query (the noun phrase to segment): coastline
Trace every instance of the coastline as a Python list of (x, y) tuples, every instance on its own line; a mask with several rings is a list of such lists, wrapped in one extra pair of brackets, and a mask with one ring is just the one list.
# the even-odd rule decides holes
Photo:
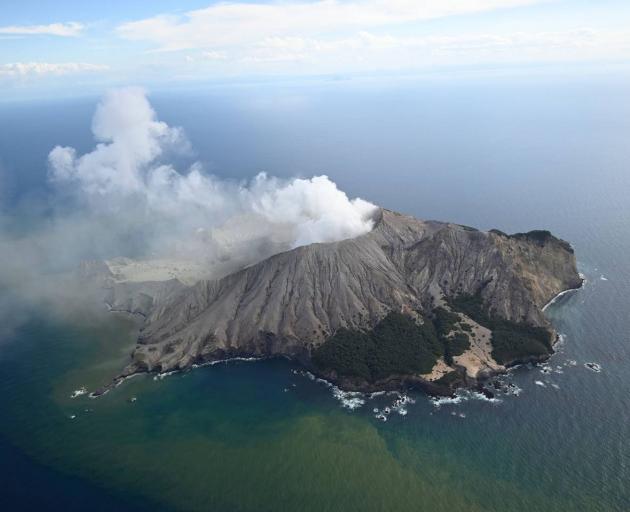
[(555, 296), (541, 308), (541, 311), (544, 312), (551, 306), (560, 300), (564, 297), (568, 295), (578, 291), (583, 288), (586, 282), (586, 279), (584, 275), (580, 273), (579, 275), (581, 280), (579, 287), (569, 288), (562, 291)]
[[(447, 382), (441, 383), (429, 380), (419, 375), (393, 375), (372, 383), (361, 379), (322, 373), (302, 360), (285, 355), (279, 355), (273, 357), (283, 357), (301, 366), (316, 378), (343, 392), (355, 393), (402, 392), (412, 389), (418, 389), (431, 396), (440, 397), (452, 397), (459, 390), (464, 389), (493, 394), (483, 386), (491, 379), (503, 375), (520, 366), (528, 364), (538, 364), (546, 361), (556, 352), (552, 348), (552, 352), (541, 356), (533, 356), (508, 362), (502, 369), (487, 368), (474, 377), (468, 376), (464, 367), (459, 365), (452, 366), (452, 371), (447, 374), (454, 377)], [(162, 379), (175, 373), (183, 372), (206, 366), (239, 361), (247, 362), (264, 360), (273, 358), (248, 354), (239, 354), (234, 356), (211, 360), (196, 361), (184, 368), (177, 368), (163, 372), (141, 370), (138, 366), (127, 367), (125, 372), (113, 378), (110, 383), (100, 387), (87, 395), (91, 398), (97, 398), (106, 394), (129, 379), (139, 375), (153, 375), (154, 380)], [(579, 274), (581, 281), (579, 286), (561, 291), (541, 308), (542, 313), (563, 298), (583, 288), (586, 282), (584, 274)], [(106, 303), (111, 313), (121, 313), (137, 317), (137, 313), (126, 310), (116, 310)], [(559, 341), (560, 335), (552, 328), (553, 340), (552, 347)]]
[[(416, 389), (434, 397), (453, 397), (458, 390), (465, 389), (482, 393), (491, 398), (493, 392), (486, 388), (485, 384), (492, 379), (508, 373), (519, 366), (530, 364), (539, 364), (548, 360), (555, 353), (555, 349), (551, 353), (540, 356), (534, 356), (509, 362), (501, 369), (486, 368), (475, 377), (468, 376), (464, 367), (457, 365), (453, 366), (448, 375), (454, 374), (452, 379), (445, 383), (429, 380), (419, 375), (392, 375), (384, 379), (371, 383), (362, 379), (323, 373), (303, 361), (287, 356), (266, 357), (241, 354), (208, 361), (194, 362), (184, 368), (177, 368), (163, 372), (141, 370), (137, 367), (127, 368), (131, 373), (124, 373), (113, 378), (111, 382), (88, 394), (89, 398), (97, 398), (120, 386), (127, 380), (140, 375), (153, 376), (153, 380), (161, 380), (173, 374), (190, 371), (195, 369), (224, 363), (239, 362), (253, 362), (273, 359), (274, 357), (286, 359), (302, 367), (303, 371), (343, 393), (358, 393), (367, 394), (385, 392), (396, 392), (403, 393), (409, 390)], [(560, 340), (561, 335), (553, 330), (553, 347)], [(559, 296), (580, 288), (563, 291), (551, 301)]]
[[(430, 396), (441, 397), (453, 396), (456, 390), (463, 388), (483, 392), (481, 388), (486, 381), (496, 376), (506, 373), (508, 369), (494, 372), (485, 371), (481, 378), (468, 378), (462, 368), (453, 368), (452, 373), (457, 373), (457, 378), (447, 385), (428, 380), (418, 375), (393, 375), (373, 383), (357, 379), (328, 375), (320, 372), (315, 368), (300, 361), (286, 356), (276, 356), (301, 366), (303, 372), (311, 375), (316, 379), (344, 393), (358, 393), (367, 394), (385, 392), (404, 392), (415, 388)], [(164, 372), (140, 371), (136, 368), (132, 373), (117, 375), (110, 383), (100, 387), (88, 394), (89, 398), (95, 399), (103, 396), (132, 378), (142, 375), (152, 376), (154, 380), (161, 380), (171, 375), (223, 363), (228, 364), (232, 362), (254, 362), (274, 359), (269, 357), (242, 356), (237, 356), (198, 363), (193, 363), (185, 368), (178, 368)]]

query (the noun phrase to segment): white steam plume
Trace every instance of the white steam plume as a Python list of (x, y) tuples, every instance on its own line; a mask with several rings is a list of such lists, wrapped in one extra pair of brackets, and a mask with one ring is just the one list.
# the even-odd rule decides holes
[(33, 311), (47, 311), (63, 319), (102, 315), (102, 291), (93, 290), (75, 277), (81, 259), (110, 259), (120, 255), (154, 262), (143, 267), (132, 262), (128, 267), (145, 269), (138, 275), (152, 279), (151, 269), (176, 261), (180, 268), (193, 269), (191, 279), (220, 277), (278, 252), (308, 243), (333, 241), (360, 235), (370, 230), (375, 206), (360, 199), (351, 200), (325, 176), (301, 179), (282, 180), (260, 174), (247, 183), (224, 180), (204, 173), (200, 162), (179, 173), (174, 163), (179, 155), (190, 155), (190, 146), (181, 130), (159, 121), (141, 89), (129, 88), (109, 92), (99, 104), (91, 127), (98, 144), (91, 152), (79, 156), (74, 148), (56, 146), (49, 154), (49, 178), (57, 191), (46, 200), (26, 203), (4, 215), (0, 204), (0, 346)]
[(326, 175), (303, 179), (280, 180), (261, 173), (248, 183), (239, 183), (221, 179), (204, 173), (201, 164), (196, 163), (181, 174), (169, 160), (172, 155), (190, 153), (190, 146), (181, 130), (158, 120), (142, 89), (128, 88), (109, 91), (98, 106), (91, 127), (97, 143), (93, 151), (79, 156), (74, 148), (56, 146), (49, 154), (50, 180), (56, 184), (60, 192), (66, 193), (101, 224), (108, 222), (110, 231), (118, 225), (127, 238), (142, 237), (144, 257), (161, 258), (192, 258), (203, 261), (209, 270), (220, 262), (224, 273), (289, 248), (317, 242), (329, 242), (357, 236), (367, 232), (374, 226), (371, 219), (376, 207), (360, 199), (350, 200)]

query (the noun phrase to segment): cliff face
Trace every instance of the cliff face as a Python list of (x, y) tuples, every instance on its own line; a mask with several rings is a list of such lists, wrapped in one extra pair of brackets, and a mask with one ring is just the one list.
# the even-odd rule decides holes
[[(277, 255), (219, 280), (201, 281), (190, 287), (168, 286), (169, 293), (159, 292), (160, 296), (141, 306), (147, 319), (126, 374), (138, 371), (164, 371), (187, 368), (193, 364), (237, 355), (260, 356), (286, 356), (311, 366), (313, 353), (340, 330), (364, 332), (373, 328), (391, 312), (401, 312), (414, 318), (419, 325), (425, 323), (437, 306), (451, 311), (451, 297), (479, 296), (485, 312), (492, 317), (552, 331), (541, 308), (559, 292), (581, 285), (573, 252), (568, 244), (546, 232), (534, 232), (509, 236), (497, 231), (483, 232), (453, 224), (419, 220), (381, 209), (371, 233), (339, 242), (310, 245)], [(453, 310), (473, 333), (469, 348), (447, 366), (440, 357), (432, 375), (421, 376), (425, 380), (436, 380), (454, 367), (462, 368), (471, 379), (485, 371), (503, 368), (492, 358), (491, 330), (467, 314)]]

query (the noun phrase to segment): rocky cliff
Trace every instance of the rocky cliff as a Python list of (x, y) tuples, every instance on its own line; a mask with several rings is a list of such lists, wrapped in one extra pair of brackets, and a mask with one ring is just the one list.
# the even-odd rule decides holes
[[(542, 230), (510, 236), (498, 231), (484, 232), (456, 224), (420, 220), (385, 210), (378, 210), (373, 231), (353, 239), (301, 247), (274, 256), (218, 280), (202, 280), (190, 287), (170, 283), (122, 291), (123, 282), (112, 289), (111, 296), (147, 316), (131, 361), (122, 376), (141, 371), (161, 372), (189, 368), (194, 364), (235, 356), (286, 356), (349, 388), (381, 387), (385, 382), (455, 383), (474, 380), (521, 360), (543, 358), (551, 352), (552, 328), (542, 312), (543, 306), (561, 291), (581, 286), (571, 245)], [(365, 357), (367, 372), (357, 373), (337, 361)], [(418, 360), (416, 365), (400, 364), (387, 352), (398, 354), (397, 338), (409, 343), (396, 357)], [(366, 338), (375, 329), (386, 334)], [(402, 318), (411, 318), (414, 325), (406, 323)]]

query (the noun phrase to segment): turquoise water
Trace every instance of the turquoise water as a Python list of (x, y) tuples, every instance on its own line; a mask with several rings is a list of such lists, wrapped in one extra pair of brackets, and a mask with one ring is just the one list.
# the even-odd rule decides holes
[[(284, 111), (280, 116), (236, 102), (207, 100), (197, 111), (196, 125), (190, 102), (166, 110), (169, 122), (186, 126), (196, 147), (204, 148), (202, 128), (231, 142), (220, 152), (221, 141), (210, 142), (217, 164), (248, 174), (255, 158), (268, 170), (273, 166), (288, 174), (299, 164), (299, 155), (319, 155), (302, 168), (323, 168), (350, 193), (418, 216), (440, 218), (511, 231), (545, 227), (573, 243), (587, 281), (585, 288), (548, 310), (553, 322), (565, 338), (551, 361), (551, 374), (532, 367), (516, 369), (509, 378), (521, 391), (518, 396), (499, 395), (497, 403), (473, 397), (439, 407), (422, 394), (412, 393), (406, 416), (393, 412), (386, 423), (376, 419), (372, 409), (391, 405), (394, 396), (377, 396), (351, 411), (323, 384), (302, 375), (299, 368), (284, 360), (219, 364), (155, 381), (150, 377), (135, 377), (99, 400), (68, 397), (79, 386), (94, 387), (124, 366), (138, 327), (131, 320), (117, 316), (68, 318), (64, 322), (42, 310), (28, 311), (6, 299), (1, 305), (25, 318), (0, 344), (0, 477), (1, 510), (218, 510), (222, 511), (309, 510), (624, 511), (630, 501), (630, 249), (630, 100), (617, 90), (582, 86), (528, 90), (507, 88), (460, 91), (407, 91), (396, 95), (364, 91), (353, 97), (313, 95), (300, 112)], [(11, 138), (28, 133), (15, 110), (2, 118), (16, 125), (16, 130), (0, 132), (0, 152), (5, 169), (31, 169), (30, 174), (14, 178), (15, 188), (34, 189), (46, 149), (57, 143), (81, 145), (74, 133), (92, 110), (82, 105), (67, 110), (64, 129), (55, 131), (55, 106), (46, 106), (31, 153), (16, 155)], [(600, 374), (585, 368), (586, 361), (601, 364)], [(360, 143), (365, 152), (350, 151)], [(232, 151), (239, 144), (250, 151)], [(391, 166), (382, 172), (388, 154)]]
[[(437, 406), (422, 394), (412, 393), (406, 416), (393, 412), (386, 423), (375, 418), (372, 409), (391, 405), (395, 397), (378, 396), (353, 411), (344, 407), (327, 386), (303, 375), (299, 368), (284, 360), (227, 363), (198, 369), (156, 381), (149, 377), (135, 377), (101, 399), (68, 398), (72, 391), (83, 385), (92, 386), (122, 361), (133, 340), (134, 326), (128, 319), (110, 317), (104, 324), (62, 325), (41, 318), (22, 327), (2, 353), (2, 438), (39, 463), (68, 479), (71, 496), (75, 489), (129, 505), (192, 510), (382, 510), (421, 508), (436, 510), (622, 510), (630, 497), (628, 490), (628, 375), (623, 370), (629, 342), (611, 321), (606, 329), (589, 314), (595, 304), (603, 304), (614, 284), (595, 277), (576, 295), (559, 304), (551, 313), (566, 339), (550, 362), (563, 373), (542, 374), (540, 369), (517, 369), (509, 379), (522, 390), (518, 396), (499, 395), (496, 403), (471, 397), (455, 404)], [(602, 373), (595, 373), (582, 365), (589, 360), (601, 363)], [(31, 485), (50, 480), (50, 475), (33, 475)]]

